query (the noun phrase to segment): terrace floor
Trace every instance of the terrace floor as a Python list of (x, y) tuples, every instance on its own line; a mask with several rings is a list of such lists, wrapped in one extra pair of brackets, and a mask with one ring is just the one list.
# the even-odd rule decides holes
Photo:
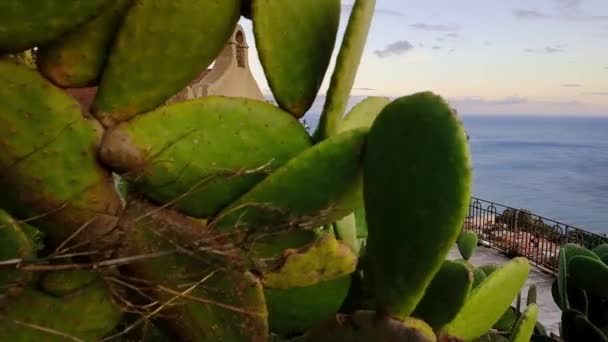
[[(553, 276), (543, 272), (533, 266), (526, 283), (522, 291), (522, 297), (523, 305), (525, 305), (528, 287), (532, 284), (536, 284), (537, 288), (537, 303), (539, 307), (539, 320), (546, 328), (548, 332), (552, 332), (558, 334), (559, 330), (559, 324), (561, 317), (561, 311), (553, 301), (551, 293), (551, 286), (554, 278)], [(509, 261), (509, 259), (494, 249), (479, 246), (472, 258), (471, 263), (476, 266), (488, 264), (495, 264), (500, 265)], [(447, 259), (461, 259), (458, 249), (455, 247), (451, 249)]]

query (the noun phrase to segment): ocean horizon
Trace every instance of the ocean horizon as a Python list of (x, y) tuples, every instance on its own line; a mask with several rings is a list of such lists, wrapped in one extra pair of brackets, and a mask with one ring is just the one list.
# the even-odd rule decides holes
[[(608, 233), (608, 117), (595, 116), (505, 115), (486, 115), (459, 113), (470, 138), (474, 174), (473, 195), (482, 199), (517, 208), (529, 210), (538, 215), (583, 229), (599, 233)], [(313, 129), (317, 126), (319, 114), (312, 113), (305, 117), (306, 123)]]

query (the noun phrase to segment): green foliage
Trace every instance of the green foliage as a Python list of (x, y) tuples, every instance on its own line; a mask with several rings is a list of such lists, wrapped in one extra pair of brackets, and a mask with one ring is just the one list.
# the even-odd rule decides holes
[[(529, 264), (520, 257), (500, 267), (490, 265), (476, 268), (469, 262), (478, 241), (473, 232), (463, 232), (458, 245), (465, 260), (445, 261), (445, 257), (458, 238), (469, 206), (472, 175), (466, 132), (445, 99), (428, 91), (398, 98), (368, 97), (344, 116), (375, 10), (375, 0), (355, 0), (341, 45), (318, 129), (312, 138), (297, 120), (309, 110), (324, 80), (336, 42), (342, 4), (339, 0), (203, 0), (107, 1), (8, 0), (0, 3), (0, 53), (18, 53), (0, 61), (0, 242), (0, 341), (258, 341), (295, 339), (301, 341), (425, 341), (483, 339), (502, 340), (491, 328), (503, 326), (513, 341), (525, 341), (537, 326), (534, 298), (530, 293), (525, 314), (508, 307), (528, 276)], [(171, 104), (165, 103), (206, 70), (225, 47), (241, 15), (251, 18), (262, 66), (278, 106), (250, 99), (214, 96)], [(578, 273), (563, 272), (561, 282), (583, 287), (589, 323), (605, 329), (602, 313), (606, 303), (595, 299), (603, 294)], [(582, 267), (578, 255), (592, 255), (573, 249), (562, 261), (572, 269), (602, 269), (595, 258)], [(533, 224), (530, 214), (520, 211), (502, 215), (525, 225)], [(85, 87), (94, 104), (78, 103), (72, 87)], [(40, 50), (37, 66), (19, 59)], [(577, 315), (565, 330), (577, 335), (580, 321)]]
[(454, 320), (447, 325), (444, 329), (446, 333), (467, 339), (476, 338), (480, 336), (490, 329), (501, 317), (514, 299), (526, 280), (529, 272), (530, 267), (526, 259), (522, 258), (515, 258), (493, 273), (477, 288), (473, 290), (469, 299)]
[(608, 278), (608, 266), (602, 261), (605, 249), (604, 245), (598, 246), (592, 251), (573, 244), (566, 244), (560, 248), (558, 280), (552, 285), (552, 294), (555, 301), (562, 311), (561, 334), (565, 342), (582, 341), (607, 341), (608, 321), (608, 292), (605, 285)]

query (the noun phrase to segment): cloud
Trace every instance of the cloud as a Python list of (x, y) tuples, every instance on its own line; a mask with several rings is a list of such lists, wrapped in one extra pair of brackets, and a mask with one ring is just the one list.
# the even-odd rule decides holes
[(529, 100), (526, 98), (517, 96), (513, 96), (495, 99), (486, 99), (481, 97), (473, 96), (468, 97), (452, 98), (448, 101), (455, 104), (466, 105), (513, 105), (527, 103)]
[(433, 45), (432, 50), (439, 50), (442, 48), (439, 46), (434, 46)]
[(488, 46), (492, 46), (493, 44), (492, 42), (488, 41), (484, 41), (483, 46), (488, 47)]
[[(389, 9), (381, 8), (376, 8), (374, 13), (390, 16), (400, 17), (404, 17), (405, 15), (404, 13), (397, 11)], [(353, 9), (353, 4), (351, 3), (347, 3), (349, 4), (342, 3), (342, 8), (343, 12), (349, 12)]]
[(449, 32), (451, 33), (446, 33), (445, 36), (449, 38), (458, 38), (459, 36), (459, 34), (455, 32)]
[(377, 50), (373, 52), (379, 57), (382, 58), (401, 55), (415, 48), (409, 41), (405, 40), (401, 40), (392, 43), (388, 45), (381, 50)]
[(427, 31), (442, 32), (456, 31), (460, 29), (460, 27), (455, 25), (444, 25), (438, 24), (436, 25), (432, 24), (418, 23), (414, 23), (416, 24), (411, 24), (408, 26), (414, 29)]
[(561, 45), (556, 45), (554, 46), (547, 46), (543, 48), (539, 49), (526, 48), (525, 47), (524, 52), (530, 53), (543, 54), (552, 54), (564, 52), (563, 46)]
[(569, 9), (576, 8), (580, 8), (581, 4), (582, 4), (582, 0), (553, 0), (558, 6)]
[(548, 15), (542, 12), (536, 10), (520, 9), (515, 9), (513, 12), (516, 18), (521, 19), (541, 19), (546, 18), (549, 16)]
[(581, 87), (583, 86), (580, 84), (562, 84), (562, 87), (570, 88), (574, 88)]
[(608, 96), (608, 92), (591, 92), (587, 93), (584, 94), (588, 95), (603, 96)]
[(512, 14), (517, 18), (523, 20), (530, 20), (551, 19), (576, 22), (585, 22), (608, 21), (608, 15), (591, 15), (583, 12), (581, 8), (582, 0), (552, 0), (558, 7), (557, 11), (552, 14), (534, 9), (515, 9)]
[(368, 91), (373, 91), (377, 90), (375, 88), (359, 87), (354, 87), (353, 90)]

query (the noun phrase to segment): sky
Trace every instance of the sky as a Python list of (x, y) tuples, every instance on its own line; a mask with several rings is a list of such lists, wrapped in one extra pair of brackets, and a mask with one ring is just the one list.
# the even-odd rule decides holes
[[(375, 15), (352, 93), (353, 103), (367, 96), (385, 96), (394, 98), (422, 91), (432, 91), (443, 96), (462, 114), (581, 115), (608, 115), (608, 0), (377, 0)], [(244, 19), (240, 23), (245, 29), (250, 47), (250, 62), (254, 76), (265, 94), (271, 94), (256, 52), (251, 22)], [(354, 0), (343, 0), (340, 28), (333, 59), (337, 53)], [(318, 110), (328, 86), (334, 64), (333, 60), (319, 94), (319, 99), (312, 110)]]

